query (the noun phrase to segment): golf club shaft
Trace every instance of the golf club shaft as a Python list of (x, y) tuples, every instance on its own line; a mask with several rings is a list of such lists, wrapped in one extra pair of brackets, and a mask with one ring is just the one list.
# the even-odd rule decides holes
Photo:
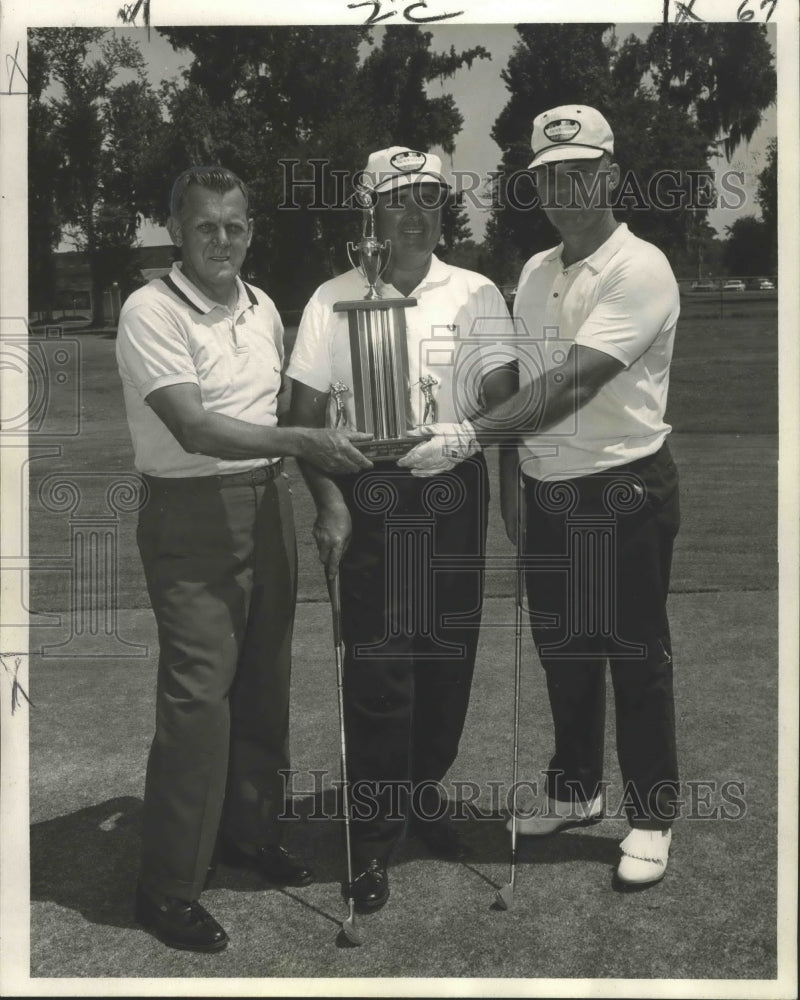
[(515, 592), (515, 645), (514, 690), (513, 754), (512, 777), (512, 817), (511, 840), (511, 870), (510, 885), (514, 886), (516, 863), (517, 829), (517, 816), (516, 801), (518, 774), (519, 736), (522, 644), (523, 592), (523, 574), (522, 563), (524, 552), (523, 512), (524, 488), (521, 472), (518, 468), (516, 488), (517, 494), (517, 520), (516, 543), (517, 550)]
[[(343, 684), (343, 653), (344, 649), (341, 626), (341, 602), (339, 578), (338, 574), (331, 580), (327, 580), (331, 602), (336, 665), (338, 706), (340, 733), (340, 744), (341, 774), (343, 789), (343, 805), (345, 821), (345, 836), (346, 844), (348, 888), (352, 883), (352, 871), (349, 794), (344, 713)], [(353, 914), (353, 900), (349, 897), (351, 919)]]

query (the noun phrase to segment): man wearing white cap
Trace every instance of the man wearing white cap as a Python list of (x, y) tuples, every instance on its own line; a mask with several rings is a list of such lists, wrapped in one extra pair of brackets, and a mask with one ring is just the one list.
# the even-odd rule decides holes
[[(358, 181), (362, 191), (375, 200), (376, 238), (391, 241), (391, 256), (377, 290), (380, 298), (414, 297), (416, 304), (405, 310), (413, 423), (420, 426), (433, 405), (437, 421), (417, 431), (431, 436), (396, 462), (376, 462), (370, 475), (328, 477), (307, 466), (303, 469), (317, 506), (316, 541), (329, 578), (340, 575), (343, 613), (345, 718), (349, 777), (353, 792), (353, 881), (349, 889), (360, 912), (377, 910), (390, 893), (386, 865), (406, 823), (435, 855), (457, 860), (467, 849), (451, 820), (441, 783), (456, 756), (469, 700), (481, 614), (488, 489), (486, 466), (465, 416), (481, 396), (491, 405), (509, 397), (517, 389), (516, 371), (509, 368), (509, 354), (494, 351), (495, 343), (508, 340), (511, 321), (499, 290), (484, 276), (443, 263), (433, 252), (440, 239), (443, 207), (450, 194), (437, 156), (400, 146), (373, 152)], [(363, 299), (368, 284), (355, 268), (320, 286), (304, 310), (288, 372), (293, 379), (291, 422), (310, 427), (325, 424), (332, 384), (354, 385), (346, 314), (333, 310), (337, 301)], [(395, 529), (417, 553), (429, 540), (437, 571), (421, 561), (412, 579), (407, 546), (393, 555), (388, 539)], [(350, 425), (355, 426), (351, 392), (340, 399)], [(435, 380), (434, 394), (424, 388), (431, 377)]]
[(533, 122), (531, 167), (545, 214), (562, 238), (560, 245), (531, 257), (522, 270), (514, 306), (515, 320), (524, 322), (534, 349), (521, 357), (519, 395), (473, 421), (480, 441), (496, 419), (508, 420), (520, 437), (519, 457), (503, 475), (503, 510), (509, 536), (515, 537), (518, 468), (524, 488), (523, 538), (526, 583), (533, 635), (546, 676), (555, 732), (555, 752), (548, 768), (545, 805), (518, 822), (521, 834), (547, 835), (569, 826), (598, 820), (603, 810), (603, 759), (606, 660), (610, 665), (616, 704), (617, 750), (625, 789), (617, 796), (630, 825), (614, 880), (617, 889), (643, 888), (661, 879), (666, 870), (678, 789), (670, 640), (666, 606), (673, 541), (679, 525), (678, 476), (666, 440), (671, 427), (663, 420), (680, 295), (670, 265), (658, 248), (636, 237), (613, 217), (610, 200), (619, 180), (611, 128), (597, 109), (570, 104), (542, 113)]

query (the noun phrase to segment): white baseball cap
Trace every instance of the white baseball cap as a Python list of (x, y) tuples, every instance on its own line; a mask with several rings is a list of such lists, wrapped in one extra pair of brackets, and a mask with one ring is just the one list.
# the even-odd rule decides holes
[(365, 170), (356, 175), (356, 185), (364, 187), (376, 194), (418, 183), (436, 183), (445, 188), (451, 187), (443, 177), (441, 159), (435, 154), (421, 152), (404, 146), (393, 146), (370, 154)]
[(547, 163), (571, 159), (594, 159), (606, 152), (613, 155), (614, 139), (610, 126), (602, 114), (595, 109), (584, 105), (564, 105), (542, 113), (534, 119), (531, 142), (534, 158), (528, 169)]

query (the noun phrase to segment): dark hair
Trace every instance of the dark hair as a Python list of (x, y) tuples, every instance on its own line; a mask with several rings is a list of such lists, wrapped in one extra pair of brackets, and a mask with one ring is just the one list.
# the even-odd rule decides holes
[(249, 193), (246, 185), (239, 177), (227, 168), (216, 166), (192, 166), (179, 175), (172, 186), (169, 203), (170, 213), (173, 218), (178, 218), (184, 203), (186, 191), (192, 185), (198, 185), (220, 193), (225, 193), (236, 188), (240, 189), (245, 199), (246, 208), (249, 208)]

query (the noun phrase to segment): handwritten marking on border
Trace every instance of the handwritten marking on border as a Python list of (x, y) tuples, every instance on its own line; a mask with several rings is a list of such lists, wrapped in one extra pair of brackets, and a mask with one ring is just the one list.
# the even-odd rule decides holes
[[(12, 687), (11, 692), (11, 711), (13, 716), (20, 704), (20, 694), (32, 708), (33, 704), (19, 680), (18, 676), (24, 654), (18, 653), (4, 653), (0, 655), (0, 662), (11, 680)], [(14, 658), (14, 666), (13, 671), (6, 662), (6, 659)]]
[(135, 2), (129, 3), (124, 3), (122, 7), (118, 10), (117, 17), (125, 24), (134, 25), (140, 10), (142, 10), (144, 24), (147, 28), (148, 40), (150, 40), (150, 23), (151, 17), (150, 4), (151, 0), (135, 0)]
[(5, 56), (6, 70), (9, 76), (9, 82), (6, 94), (10, 96), (15, 95), (23, 95), (27, 94), (27, 89), (21, 90), (14, 90), (14, 76), (18, 71), (27, 86), (27, 78), (18, 60), (20, 44), (18, 41), (16, 47), (14, 54), (8, 53)]
[[(749, 22), (756, 19), (756, 14), (754, 9), (757, 5), (759, 11), (768, 10), (764, 18), (764, 24), (770, 20), (777, 6), (778, 0), (741, 0), (736, 11), (736, 17), (739, 22)], [(703, 19), (695, 11), (697, 0), (689, 0), (685, 3), (678, 0), (676, 4), (675, 23), (683, 23), (689, 21), (702, 23)]]
[[(464, 10), (450, 13), (417, 15), (410, 13), (419, 8), (427, 11), (427, 0), (416, 0), (404, 7), (403, 14), (404, 19), (415, 24), (426, 24), (445, 20), (460, 16)], [(383, 0), (360, 0), (360, 2), (348, 3), (348, 9), (356, 9), (360, 7), (371, 6), (372, 11), (363, 23), (367, 25), (372, 25), (396, 15), (398, 11), (392, 10), (387, 13), (380, 13)]]

